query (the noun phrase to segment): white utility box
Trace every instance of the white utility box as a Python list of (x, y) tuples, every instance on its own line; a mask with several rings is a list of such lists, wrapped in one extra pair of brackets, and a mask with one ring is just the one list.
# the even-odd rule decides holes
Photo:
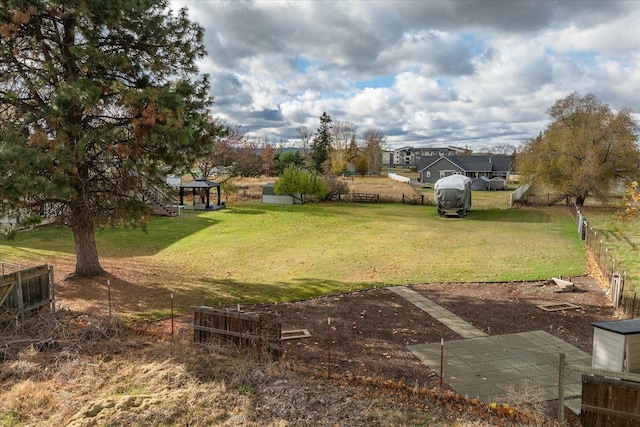
[(594, 332), (592, 366), (596, 368), (624, 372), (629, 372), (640, 373), (640, 318), (625, 320), (601, 322), (593, 322)]

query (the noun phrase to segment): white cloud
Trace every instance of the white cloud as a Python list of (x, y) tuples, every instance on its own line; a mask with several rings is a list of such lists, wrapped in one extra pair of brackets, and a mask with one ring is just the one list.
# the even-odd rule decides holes
[(315, 130), (324, 111), (335, 120), (352, 121), (361, 132), (369, 128), (380, 128), (388, 137), (390, 145), (455, 144), (478, 148), (498, 142), (517, 143), (540, 132), (547, 121), (546, 111), (554, 102), (572, 92), (592, 92), (615, 109), (627, 106), (640, 115), (640, 28), (640, 1), (500, 1), (486, 0), (413, 2), (381, 1), (320, 2), (248, 1), (206, 1), (184, 0), (171, 2), (172, 7), (188, 6), (191, 18), (204, 26), (208, 57), (201, 61), (201, 70), (211, 75), (211, 93), (215, 100), (213, 114), (262, 138), (296, 140), (299, 125)]

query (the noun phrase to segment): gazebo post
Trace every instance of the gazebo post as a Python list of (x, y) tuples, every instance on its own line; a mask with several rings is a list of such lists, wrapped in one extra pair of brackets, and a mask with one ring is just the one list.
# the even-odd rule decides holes
[(194, 188), (193, 187), (192, 192), (193, 205), (195, 208), (196, 204), (196, 189)]
[(181, 206), (185, 205), (183, 203), (184, 190), (184, 187), (180, 186), (179, 190), (180, 204)]
[(221, 206), (221, 190), (219, 184), (217, 187), (217, 195), (218, 197), (217, 202), (217, 206)]
[(208, 186), (206, 189), (206, 204), (205, 208), (208, 209), (210, 208), (210, 189)]

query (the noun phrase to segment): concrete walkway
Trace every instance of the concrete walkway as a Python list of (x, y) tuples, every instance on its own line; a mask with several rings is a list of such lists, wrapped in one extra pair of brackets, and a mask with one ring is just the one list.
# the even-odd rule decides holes
[(419, 294), (418, 293), (403, 286), (396, 286), (386, 288), (402, 297), (420, 309), (424, 311), (442, 323), (463, 338), (474, 338), (487, 336), (488, 335), (467, 322), (450, 311)]
[[(402, 286), (386, 288), (402, 297), (451, 329), (464, 339), (440, 343), (420, 344), (409, 346), (409, 350), (424, 363), (436, 371), (440, 369), (446, 382), (459, 394), (491, 402), (510, 403), (515, 398), (525, 401), (535, 402), (557, 399), (559, 353), (565, 353), (567, 364), (589, 368), (592, 356), (544, 331), (536, 331), (496, 336), (489, 336), (453, 313), (414, 291)], [(565, 400), (565, 404), (577, 415), (580, 411), (581, 383), (581, 370), (565, 372)]]
[[(484, 401), (514, 404), (517, 400), (535, 402), (558, 399), (559, 353), (564, 353), (567, 362), (574, 366), (590, 367), (591, 356), (579, 349), (544, 331), (532, 331), (521, 333), (448, 341), (442, 347), (440, 343), (409, 345), (409, 350), (425, 364), (429, 366), (435, 371), (442, 370), (444, 379), (457, 393)], [(581, 369), (566, 370), (564, 375), (565, 398), (577, 398), (581, 396)], [(441, 357), (444, 367), (440, 364)], [(577, 407), (579, 412), (579, 398)]]

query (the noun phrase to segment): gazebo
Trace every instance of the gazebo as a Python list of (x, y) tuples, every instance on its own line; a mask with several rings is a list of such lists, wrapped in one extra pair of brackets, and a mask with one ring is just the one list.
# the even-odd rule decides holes
[(196, 191), (199, 189), (205, 189), (206, 196), (206, 200), (205, 209), (213, 209), (213, 207), (210, 203), (210, 194), (211, 188), (217, 188), (217, 206), (221, 206), (221, 193), (220, 184), (210, 181), (205, 178), (197, 178), (192, 181), (184, 185), (180, 185), (179, 189), (180, 201), (180, 205), (184, 205), (183, 201), (185, 189), (191, 189), (193, 198), (193, 207), (195, 210), (196, 204)]

